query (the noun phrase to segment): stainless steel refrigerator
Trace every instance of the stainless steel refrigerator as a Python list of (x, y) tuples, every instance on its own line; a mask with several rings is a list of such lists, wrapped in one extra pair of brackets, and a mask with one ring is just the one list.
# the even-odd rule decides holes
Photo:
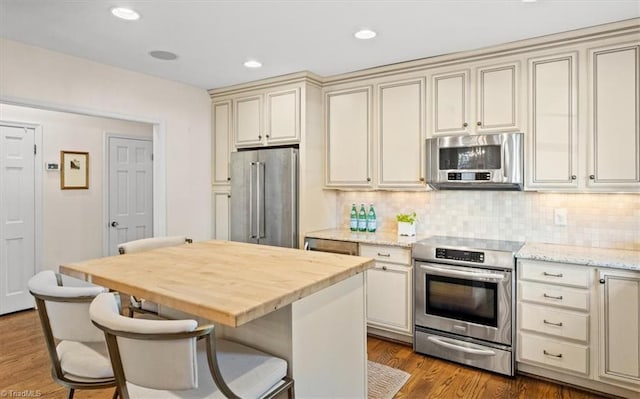
[(231, 240), (235, 241), (294, 248), (298, 248), (298, 150), (293, 148), (276, 148), (234, 152), (231, 156)]

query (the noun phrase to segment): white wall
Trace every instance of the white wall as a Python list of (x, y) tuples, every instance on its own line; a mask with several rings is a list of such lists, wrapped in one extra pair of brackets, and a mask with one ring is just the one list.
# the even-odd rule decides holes
[(129, 71), (0, 38), (0, 99), (51, 105), (55, 108), (85, 110), (92, 114), (142, 121), (160, 122), (161, 132), (165, 137), (166, 159), (166, 234), (185, 234), (197, 240), (211, 238), (211, 227), (210, 166), (211, 162), (210, 129), (211, 121), (209, 96), (205, 90), (183, 84)]
[(126, 136), (152, 138), (153, 128), (151, 124), (94, 117), (0, 104), (0, 121), (21, 122), (40, 125), (42, 132), (42, 144), (39, 149), (44, 162), (60, 163), (60, 151), (64, 150), (89, 152), (89, 190), (60, 190), (60, 171), (45, 171), (42, 178), (43, 226), (43, 245), (42, 268), (56, 270), (60, 264), (103, 256), (104, 217), (103, 212), (104, 192), (103, 188), (104, 144), (105, 133), (116, 133)]
[[(497, 191), (450, 191), (409, 192), (341, 192), (338, 196), (337, 228), (348, 229), (351, 203), (373, 203), (376, 208), (379, 229), (384, 230), (397, 230), (396, 214), (415, 211), (418, 216), (417, 233), (427, 235), (444, 235), (477, 238), (512, 240), (592, 247), (604, 247), (640, 250), (640, 194), (598, 194), (576, 193), (568, 194), (550, 193)], [(567, 226), (560, 226), (553, 224), (554, 209), (567, 209)]]

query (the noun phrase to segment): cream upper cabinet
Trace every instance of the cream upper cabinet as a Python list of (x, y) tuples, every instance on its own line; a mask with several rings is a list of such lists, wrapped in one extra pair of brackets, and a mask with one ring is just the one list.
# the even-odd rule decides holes
[(326, 140), (326, 176), (325, 183), (327, 187), (338, 187), (342, 186), (355, 187), (372, 187), (371, 168), (371, 162), (372, 134), (371, 130), (372, 90), (371, 86), (356, 88), (332, 91), (327, 91), (324, 96)]
[(379, 84), (377, 88), (378, 104), (377, 110), (378, 122), (378, 177), (377, 186), (383, 188), (419, 188), (424, 187), (424, 154), (425, 150), (424, 119), (424, 78)]
[(528, 108), (529, 120), (527, 138), (527, 159), (528, 165), (527, 188), (575, 188), (578, 184), (578, 140), (577, 117), (578, 95), (577, 52), (532, 58), (528, 59)]
[(599, 379), (627, 386), (639, 393), (640, 391), (640, 272), (635, 272), (602, 268), (599, 272), (598, 292), (599, 296), (599, 330), (600, 343)]
[(230, 180), (230, 160), (232, 129), (232, 103), (230, 99), (225, 101), (213, 102), (212, 107), (213, 126), (212, 139), (213, 169), (212, 173), (214, 185), (222, 184), (227, 185)]
[(469, 70), (456, 71), (433, 75), (431, 79), (432, 95), (431, 99), (432, 103), (432, 133), (435, 135), (459, 134), (467, 132), (469, 117)]
[(590, 49), (588, 53), (589, 99), (589, 154), (588, 161), (589, 177), (588, 186), (618, 189), (631, 189), (635, 191), (640, 189), (640, 79), (639, 75), (640, 65), (640, 45), (636, 44)]
[(440, 135), (485, 133), (490, 132), (519, 130), (519, 93), (520, 75), (519, 61), (495, 65), (471, 65), (470, 68), (431, 74), (431, 108), (432, 112), (431, 135)]
[(233, 102), (235, 113), (234, 123), (235, 129), (234, 142), (235, 148), (252, 147), (270, 145), (293, 144), (300, 142), (300, 88), (296, 87), (282, 90), (260, 92), (234, 98)]

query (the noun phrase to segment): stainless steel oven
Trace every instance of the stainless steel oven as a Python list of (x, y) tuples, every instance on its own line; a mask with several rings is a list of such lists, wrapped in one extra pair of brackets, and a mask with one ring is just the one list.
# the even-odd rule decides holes
[(521, 247), (522, 243), (504, 241), (465, 239), (446, 237), (432, 237), (414, 244), (413, 251), (415, 278), (415, 326), (414, 347), (416, 351), (509, 375), (514, 373), (513, 343), (515, 335), (512, 326), (514, 315), (515, 286), (513, 273), (515, 252)]

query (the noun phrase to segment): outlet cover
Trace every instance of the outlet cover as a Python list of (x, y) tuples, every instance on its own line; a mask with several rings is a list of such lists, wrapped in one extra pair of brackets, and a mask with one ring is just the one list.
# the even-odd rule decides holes
[(556, 208), (558, 209), (554, 209), (554, 225), (561, 226), (566, 226), (567, 224), (567, 209), (565, 208)]

